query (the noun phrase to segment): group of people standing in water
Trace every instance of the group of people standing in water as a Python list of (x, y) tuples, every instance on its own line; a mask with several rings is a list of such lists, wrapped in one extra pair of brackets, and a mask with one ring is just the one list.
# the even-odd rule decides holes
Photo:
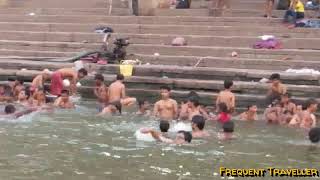
[[(224, 89), (218, 95), (215, 102), (215, 106), (212, 110), (200, 103), (200, 96), (192, 90), (180, 104), (175, 100), (171, 98), (171, 89), (167, 86), (160, 87), (160, 99), (154, 105), (153, 109), (151, 109), (150, 103), (146, 100), (127, 96), (124, 82), (124, 76), (121, 74), (117, 74), (115, 81), (108, 86), (106, 85), (102, 74), (95, 74), (94, 78), (95, 84), (94, 93), (98, 100), (99, 108), (98, 116), (121, 114), (123, 107), (138, 105), (137, 115), (153, 116), (160, 120), (159, 126), (160, 132), (153, 129), (147, 128), (141, 129), (141, 133), (149, 133), (156, 139), (163, 142), (179, 144), (191, 142), (191, 138), (204, 138), (210, 136), (208, 132), (204, 130), (206, 122), (214, 121), (218, 122), (222, 130), (218, 137), (225, 140), (234, 138), (233, 134), (234, 128), (234, 122), (231, 120), (235, 113), (236, 105), (236, 98), (232, 91), (233, 82), (226, 80), (224, 83)], [(11, 82), (7, 85), (0, 85), (0, 102), (10, 102), (15, 101), (28, 109), (18, 112), (13, 104), (7, 104), (4, 109), (3, 115), (12, 115), (16, 118), (40, 109), (46, 109), (54, 107), (68, 109), (75, 107), (70, 97), (77, 92), (78, 81), (88, 75), (88, 72), (82, 68), (77, 71), (71, 68), (65, 68), (52, 72), (45, 70), (40, 74), (35, 77), (29, 87), (25, 87), (23, 81), (19, 80)], [(284, 125), (301, 128), (318, 132), (313, 134), (313, 140), (318, 138), (320, 141), (320, 134), (316, 127), (316, 118), (314, 114), (317, 110), (318, 102), (314, 99), (309, 99), (303, 105), (296, 104), (292, 101), (285, 85), (281, 83), (280, 74), (272, 74), (269, 80), (271, 84), (267, 96), (267, 102), (268, 106), (263, 115), (265, 120), (269, 123)], [(166, 135), (170, 125), (170, 120), (178, 120), (191, 122), (192, 128), (192, 132), (182, 131), (178, 132), (175, 139), (169, 139)], [(257, 105), (253, 104), (248, 106), (247, 110), (239, 115), (239, 119), (243, 121), (254, 121), (258, 120)], [(47, 100), (44, 83), (51, 79), (50, 94), (57, 96), (52, 105), (48, 104)], [(69, 81), (65, 82), (66, 78)]]

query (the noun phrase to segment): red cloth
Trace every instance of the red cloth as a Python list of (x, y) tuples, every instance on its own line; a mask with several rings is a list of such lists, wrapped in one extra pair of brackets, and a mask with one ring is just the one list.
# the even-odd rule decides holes
[(51, 81), (50, 92), (52, 95), (55, 95), (59, 96), (60, 95), (62, 90), (63, 90), (63, 78), (61, 73), (59, 72), (54, 72), (51, 77)]
[(231, 117), (228, 113), (222, 112), (219, 114), (219, 122), (224, 124), (225, 123), (229, 121), (230, 121)]

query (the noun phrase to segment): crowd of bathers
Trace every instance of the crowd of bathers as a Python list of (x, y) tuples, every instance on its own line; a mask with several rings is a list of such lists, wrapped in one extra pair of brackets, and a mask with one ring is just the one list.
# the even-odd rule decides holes
[[(198, 93), (193, 91), (187, 94), (184, 100), (179, 103), (171, 97), (171, 89), (167, 86), (161, 86), (159, 92), (160, 98), (151, 109), (151, 103), (144, 99), (138, 99), (127, 96), (124, 81), (125, 77), (121, 74), (117, 74), (115, 80), (108, 86), (105, 82), (103, 74), (94, 74), (95, 85), (93, 92), (97, 99), (99, 106), (97, 116), (121, 115), (123, 107), (133, 106), (137, 105), (138, 109), (136, 114), (142, 116), (152, 116), (159, 120), (160, 132), (147, 128), (141, 129), (141, 133), (148, 133), (160, 141), (179, 144), (191, 142), (191, 138), (205, 138), (211, 135), (205, 129), (206, 122), (217, 122), (221, 128), (221, 134), (217, 135), (221, 139), (230, 139), (234, 138), (233, 133), (235, 124), (231, 119), (238, 119), (242, 121), (256, 121), (263, 118), (268, 123), (276, 124), (309, 130), (316, 131), (313, 135), (313, 142), (320, 140), (319, 128), (316, 128), (316, 117), (314, 113), (317, 111), (318, 102), (314, 99), (309, 99), (305, 102), (300, 104), (295, 104), (287, 90), (286, 86), (281, 82), (280, 74), (272, 74), (269, 79), (270, 84), (266, 100), (267, 107), (264, 112), (263, 116), (259, 119), (257, 104), (248, 105), (247, 109), (240, 115), (236, 115), (236, 97), (232, 90), (233, 86), (233, 82), (228, 80), (224, 81), (224, 89), (220, 91), (218, 95), (213, 102), (211, 108), (200, 103), (200, 97)], [(18, 80), (12, 81), (7, 84), (0, 85), (0, 102), (6, 102), (3, 115), (11, 115), (16, 118), (40, 109), (60, 108), (65, 109), (69, 109), (76, 108), (70, 97), (76, 93), (79, 86), (79, 81), (89, 74), (84, 68), (77, 70), (70, 68), (63, 68), (53, 72), (46, 70), (35, 76), (30, 86), (25, 86), (23, 80)], [(172, 140), (165, 137), (163, 134), (168, 131), (169, 122), (173, 120), (191, 122), (192, 128), (192, 132), (182, 131), (177, 133), (176, 139)], [(26, 107), (25, 110), (17, 112), (16, 108), (12, 102)], [(45, 82), (51, 81), (49, 88), (46, 88)], [(54, 100), (50, 102), (47, 95), (49, 93)], [(238, 118), (233, 118), (234, 116), (238, 116)]]

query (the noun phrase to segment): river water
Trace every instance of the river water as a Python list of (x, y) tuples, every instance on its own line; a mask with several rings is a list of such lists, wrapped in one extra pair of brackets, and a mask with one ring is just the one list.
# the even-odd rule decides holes
[[(265, 168), (269, 167), (290, 168), (320, 168), (320, 148), (311, 146), (306, 139), (304, 132), (294, 129), (271, 125), (267, 125), (263, 122), (248, 123), (242, 122), (236, 122), (236, 133), (237, 139), (226, 142), (219, 142), (215, 135), (205, 140), (195, 140), (189, 145), (178, 146), (159, 143), (138, 141), (134, 135), (135, 131), (142, 127), (158, 127), (157, 121), (143, 117), (138, 117), (129, 112), (122, 116), (100, 118), (95, 116), (96, 110), (94, 101), (79, 104), (76, 110), (35, 113), (14, 121), (10, 120), (1, 120), (0, 125), (0, 180), (74, 180), (100, 180), (104, 179), (121, 180), (148, 180), (221, 179), (217, 174), (220, 166), (232, 168)], [(211, 122), (206, 125), (206, 129), (213, 135), (217, 132), (216, 125)], [(264, 179), (273, 179), (269, 177)]]

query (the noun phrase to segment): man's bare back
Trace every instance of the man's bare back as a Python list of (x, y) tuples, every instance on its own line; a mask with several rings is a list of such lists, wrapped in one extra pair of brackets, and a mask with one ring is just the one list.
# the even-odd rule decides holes
[(154, 114), (158, 117), (163, 120), (172, 120), (177, 118), (178, 106), (178, 105), (176, 101), (172, 99), (167, 99), (169, 100), (161, 100), (156, 103), (154, 109)]
[(78, 79), (78, 75), (77, 71), (71, 68), (63, 68), (56, 71), (59, 72), (60, 72), (64, 80), (66, 78), (72, 80), (70, 81), (74, 81), (71, 83), (76, 83), (77, 79)]
[(230, 110), (234, 110), (235, 106), (235, 98), (234, 94), (231, 91), (227, 90), (223, 90), (225, 91), (221, 91), (218, 96), (217, 99), (216, 105), (217, 105), (221, 103), (225, 103), (227, 106), (229, 111)]
[(109, 102), (111, 102), (119, 101), (123, 98), (125, 98), (125, 85), (121, 82), (119, 81), (117, 81), (113, 83), (109, 86), (108, 92), (109, 100)]

